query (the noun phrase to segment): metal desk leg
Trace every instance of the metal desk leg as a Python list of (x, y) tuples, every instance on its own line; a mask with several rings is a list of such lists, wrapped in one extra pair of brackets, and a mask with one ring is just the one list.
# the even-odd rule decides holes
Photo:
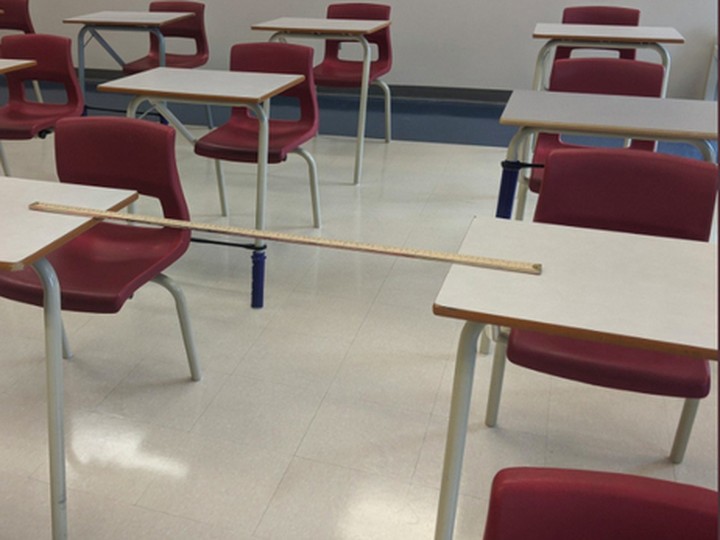
[(664, 68), (664, 72), (663, 83), (661, 91), (661, 97), (665, 97), (667, 93), (671, 63), (671, 58), (669, 53), (665, 47), (660, 44), (652, 44), (647, 47), (656, 51), (660, 58), (662, 64)]
[(710, 163), (717, 163), (717, 157), (715, 149), (712, 145), (709, 140), (699, 140), (694, 142), (695, 146), (699, 149), (701, 153), (704, 160)]
[[(125, 62), (113, 48), (108, 41), (103, 38), (98, 31), (98, 28), (103, 28), (93, 25), (85, 25), (80, 31), (78, 35), (78, 78), (82, 93), (84, 98), (86, 98), (86, 90), (85, 85), (86, 81), (85, 74), (85, 56), (84, 52), (87, 44), (94, 38), (98, 43), (113, 59), (121, 68)], [(90, 33), (90, 38), (86, 40), (84, 34)], [(124, 27), (117, 27), (116, 30), (126, 29)], [(129, 30), (137, 31), (136, 27), (128, 29)], [(87, 113), (87, 105), (85, 109)]]
[(63, 406), (62, 334), (60, 292), (60, 285), (55, 271), (46, 259), (41, 259), (32, 265), (41, 280), (44, 290), (44, 310), (46, 353), (49, 458), (51, 501), (52, 530), (53, 540), (65, 540), (67, 536), (67, 507), (65, 473)]
[(534, 132), (526, 128), (520, 128), (510, 141), (506, 155), (506, 160), (503, 164), (503, 170), (496, 211), (496, 217), (508, 219), (512, 218), (512, 213), (518, 180), (519, 169), (511, 167), (513, 164), (518, 163), (521, 154), (522, 146), (526, 138)]
[(453, 536), (461, 476), (462, 465), (466, 439), (478, 339), (486, 324), (467, 321), (463, 327), (458, 345), (446, 445), (441, 487), (436, 525), (435, 540), (451, 540)]
[(554, 50), (556, 43), (555, 41), (549, 41), (543, 45), (538, 53), (536, 60), (536, 64), (533, 77), (532, 90), (543, 90), (546, 83), (546, 66), (549, 53)]
[(358, 41), (361, 45), (363, 49), (363, 60), (359, 108), (356, 148), (356, 154), (353, 183), (357, 185), (360, 181), (362, 174), (362, 165), (364, 153), (364, 144), (366, 124), (370, 72), (371, 56), (371, 48), (365, 37), (359, 36)]
[[(194, 136), (187, 128), (170, 110), (164, 101), (159, 100), (146, 96), (140, 95), (131, 99), (126, 110), (126, 116), (129, 118), (136, 118), (140, 104), (147, 101), (151, 108), (150, 110), (155, 109), (166, 125), (170, 124), (191, 144), (195, 145), (196, 139)], [(147, 114), (147, 110), (144, 114)]]
[[(258, 137), (256, 207), (255, 228), (262, 231), (265, 226), (265, 216), (267, 185), (267, 174), (269, 139), (269, 122), (270, 114), (268, 100), (264, 105), (253, 105), (249, 107), (256, 116), (259, 124)], [(255, 242), (252, 258), (252, 279), (251, 308), (262, 308), (264, 303), (265, 255), (263, 242), (258, 238)]]
[[(85, 34), (90, 30), (86, 27), (82, 27), (78, 35), (77, 51), (78, 61), (78, 79), (82, 95), (84, 102), (86, 99), (86, 90), (85, 86), (86, 82), (85, 73)], [(87, 115), (87, 105), (84, 105), (83, 115)]]
[(163, 67), (166, 66), (166, 44), (164, 36), (159, 28), (155, 27), (149, 29), (150, 33), (151, 33), (157, 38), (158, 44), (158, 53), (159, 57), (158, 59), (159, 67)]
[(258, 309), (264, 307), (264, 294), (265, 272), (266, 251), (264, 245), (254, 248), (251, 256), (252, 266), (251, 306)]

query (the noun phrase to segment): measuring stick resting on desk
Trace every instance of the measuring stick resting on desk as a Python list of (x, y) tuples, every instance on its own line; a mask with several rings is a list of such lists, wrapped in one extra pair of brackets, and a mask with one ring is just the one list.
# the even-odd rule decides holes
[(540, 275), (542, 270), (542, 264), (490, 258), (426, 250), (402, 248), (365, 243), (327, 239), (221, 225), (206, 224), (188, 221), (107, 211), (39, 202), (30, 204), (30, 209), (39, 211), (136, 223), (246, 237), (290, 243), (388, 255), (444, 262), (522, 273)]

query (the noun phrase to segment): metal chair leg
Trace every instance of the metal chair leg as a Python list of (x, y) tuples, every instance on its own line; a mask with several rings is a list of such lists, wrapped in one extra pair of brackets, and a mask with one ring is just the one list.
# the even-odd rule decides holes
[(229, 214), (227, 201), (226, 194), (226, 189), (222, 167), (220, 160), (214, 160), (215, 165), (218, 189), (220, 201), (221, 211), (221, 215), (226, 218)]
[(35, 95), (38, 102), (39, 103), (44, 103), (44, 102), (39, 83), (36, 79), (32, 83)]
[(308, 166), (313, 214), (313, 223), (315, 228), (320, 228), (321, 224), (321, 215), (319, 197), (319, 191), (317, 169), (316, 161), (309, 152), (302, 148), (298, 148), (293, 151), (300, 155), (307, 162)]
[(215, 126), (214, 121), (211, 105), (206, 105), (206, 112), (208, 127), (210, 129), (214, 129)]
[(490, 349), (491, 339), (489, 335), (490, 327), (486, 326), (482, 333), (481, 333), (479, 346), (478, 347), (478, 353), (483, 355), (487, 355)]
[(529, 189), (529, 179), (521, 174), (519, 178), (518, 186), (518, 190), (516, 200), (515, 219), (522, 221), (524, 218), (524, 213), (526, 208), (527, 200), (527, 196)]
[(64, 323), (61, 318), (61, 328), (62, 350), (62, 355), (64, 359), (68, 360), (72, 358), (73, 356), (72, 350), (71, 350), (67, 333), (65, 328)]
[(687, 398), (684, 404), (670, 456), (672, 463), (678, 464), (682, 462), (688, 445), (689, 439), (700, 401), (699, 399), (691, 398)]
[(0, 143), (0, 163), (2, 166), (3, 171), (5, 176), (12, 176), (9, 167), (5, 152), (4, 150), (4, 146)]
[(383, 81), (378, 79), (372, 83), (378, 86), (382, 89), (384, 95), (385, 115), (385, 142), (387, 143), (391, 142), (392, 138), (391, 118), (391, 92), (389, 86)]
[(497, 422), (505, 368), (508, 333), (504, 331), (499, 331), (496, 340), (491, 377), (486, 413), (485, 424), (489, 427), (494, 427)]
[(164, 274), (159, 274), (151, 280), (167, 289), (171, 294), (175, 301), (185, 347), (191, 374), (192, 381), (197, 381), (201, 380), (201, 373), (193, 337), (191, 325), (184, 294), (181, 288), (170, 278)]

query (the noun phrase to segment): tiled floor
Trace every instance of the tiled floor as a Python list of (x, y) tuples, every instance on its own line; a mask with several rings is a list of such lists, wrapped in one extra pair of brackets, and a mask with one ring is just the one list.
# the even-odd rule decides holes
[[(75, 357), (65, 364), (69, 529), (74, 539), (209, 539), (416, 540), (433, 538), (455, 348), (461, 324), (433, 316), (430, 308), (448, 267), (443, 264), (280, 244), (269, 245), (266, 307), (260, 311), (249, 308), (250, 256), (242, 249), (195, 244), (168, 273), (180, 282), (188, 297), (204, 373), (202, 382), (191, 383), (171, 300), (164, 290), (149, 284), (115, 316), (65, 315)], [(478, 364), (456, 536), (458, 540), (481, 538), (490, 479), (499, 468), (512, 465), (556, 465), (629, 472), (717, 488), (717, 390), (702, 404), (684, 464), (673, 467), (667, 459), (681, 401), (610, 391), (551, 378), (509, 365), (498, 428), (488, 429), (482, 420), (488, 384), (489, 360), (482, 357)], [(493, 214), (503, 148), (410, 142), (368, 142), (362, 185), (352, 186), (353, 139), (321, 136), (307, 148), (315, 154), (320, 172), (324, 223), (321, 231), (313, 230), (304, 161), (292, 156), (287, 164), (270, 167), (269, 229), (342, 239), (456, 251), (472, 216)], [(0, 540), (49, 539), (47, 465), (42, 326), (40, 310), (1, 300), (0, 395)], [(195, 219), (220, 223), (212, 163), (194, 155), (189, 145), (179, 138), (177, 148), (182, 181)], [(4, 144), (17, 177), (54, 179), (51, 137), (43, 141)], [(252, 226), (254, 198), (254, 166), (227, 164), (233, 225)]]

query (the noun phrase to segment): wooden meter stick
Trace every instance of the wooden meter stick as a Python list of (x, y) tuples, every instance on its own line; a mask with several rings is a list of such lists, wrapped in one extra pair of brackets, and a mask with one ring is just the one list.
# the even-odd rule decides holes
[(181, 220), (76, 207), (39, 202), (29, 205), (32, 210), (93, 218), (104, 220), (112, 220), (213, 233), (289, 243), (333, 248), (337, 249), (443, 262), (536, 275), (541, 274), (542, 267), (541, 263), (532, 263), (426, 250), (403, 248), (365, 243), (328, 239), (222, 225), (207, 224)]

